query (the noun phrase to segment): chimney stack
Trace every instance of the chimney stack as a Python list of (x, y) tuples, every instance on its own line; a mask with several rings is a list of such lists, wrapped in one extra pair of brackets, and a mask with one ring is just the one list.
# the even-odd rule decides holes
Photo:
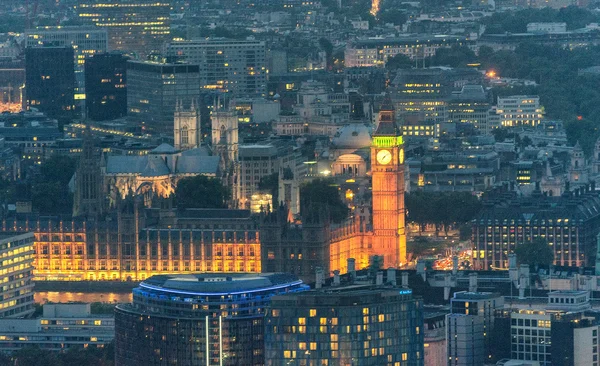
[(332, 273), (334, 273), (333, 286), (339, 286), (340, 284), (340, 271), (338, 270), (336, 270)]
[(376, 285), (378, 286), (382, 286), (383, 284), (383, 273), (382, 271), (378, 271), (376, 277)]
[(317, 267), (316, 270), (316, 279), (315, 288), (319, 289), (323, 287), (322, 286), (324, 281), (324, 272), (322, 267)]
[(390, 268), (387, 269), (387, 282), (391, 284), (392, 286), (396, 286), (397, 285), (396, 272), (395, 268), (390, 267)]

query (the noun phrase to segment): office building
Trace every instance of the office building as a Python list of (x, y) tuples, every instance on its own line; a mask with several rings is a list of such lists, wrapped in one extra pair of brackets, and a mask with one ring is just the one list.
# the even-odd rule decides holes
[(0, 279), (2, 283), (2, 296), (0, 302), (0, 318), (19, 318), (28, 316), (34, 312), (33, 281), (34, 239), (33, 233), (17, 232), (0, 234), (0, 254), (2, 261), (3, 270)]
[(516, 96), (498, 97), (497, 106), (497, 112), (501, 117), (501, 126), (506, 127), (529, 126), (534, 127), (541, 123), (543, 116), (543, 112), (539, 102), (539, 96), (534, 96), (518, 95)]
[(446, 339), (446, 320), (448, 312), (447, 308), (435, 306), (425, 306), (423, 311), (424, 315), (424, 363), (428, 366), (446, 366), (448, 361)]
[(465, 85), (459, 93), (453, 93), (452, 99), (448, 102), (447, 111), (448, 122), (456, 125), (457, 130), (464, 130), (473, 129), (473, 132), (484, 134), (490, 134), (493, 127), (488, 122), (488, 116), (490, 113), (491, 106), (487, 99), (484, 89), (481, 85)]
[(265, 365), (270, 366), (291, 364), (304, 365), (403, 365), (424, 365), (423, 352), (423, 318), (421, 301), (413, 296), (411, 290), (391, 287), (355, 286), (330, 288), (274, 297), (266, 317), (265, 352)]
[(76, 85), (74, 91), (74, 98), (79, 109), (85, 106), (86, 93), (85, 86), (86, 79), (85, 76), (85, 64), (87, 59), (93, 55), (106, 52), (108, 49), (107, 31), (93, 27), (61, 27), (42, 27), (32, 30), (26, 32), (26, 48), (51, 46), (52, 47), (72, 47), (74, 51), (75, 62), (74, 60)]
[(81, 0), (76, 7), (76, 11), (82, 23), (93, 25), (106, 30), (108, 34), (108, 45), (110, 50), (118, 50), (129, 54), (137, 58), (142, 59), (151, 54), (161, 50), (163, 43), (167, 41), (170, 34), (170, 17), (171, 5), (169, 1), (151, 0)]
[(72, 46), (66, 47), (51, 47), (27, 48), (25, 53), (26, 63), (26, 104), (27, 108), (35, 108), (53, 118), (73, 115), (75, 107), (74, 92), (76, 87), (74, 59), (74, 50)]
[(105, 53), (101, 54), (97, 54), (87, 60), (85, 67), (86, 105), (87, 117), (92, 120), (99, 121), (112, 120), (123, 117), (127, 114), (127, 62), (128, 58), (119, 53)]
[(496, 313), (497, 326), (494, 331), (494, 337), (497, 341), (496, 346), (498, 353), (497, 357), (502, 357), (526, 361), (536, 361), (543, 366), (557, 365), (588, 366), (598, 365), (598, 332), (600, 328), (600, 314), (595, 311), (590, 311), (589, 291), (570, 291), (569, 290), (549, 292), (547, 307), (534, 309), (517, 306), (509, 310), (503, 310)]
[(407, 159), (406, 164), (409, 171), (409, 184), (412, 191), (420, 190), (427, 191), (452, 191), (475, 192), (484, 192), (493, 187), (500, 172), (500, 158), (497, 152), (490, 149), (465, 149), (457, 151), (435, 151), (428, 152), (422, 156)]
[(194, 274), (175, 276), (154, 276), (143, 282), (133, 290), (133, 304), (117, 305), (115, 313), (115, 365), (157, 365), (168, 364), (191, 365), (265, 365), (264, 342), (264, 317), (273, 296), (304, 291), (309, 288), (291, 274), (271, 274), (230, 274), (226, 275)]
[(496, 293), (480, 292), (463, 292), (456, 292), (451, 300), (451, 313), (447, 318), (447, 335), (446, 339), (447, 345), (448, 365), (463, 366), (473, 366), (482, 365), (491, 359), (494, 346), (491, 336), (493, 330), (496, 310), (502, 309), (504, 305), (504, 300), (502, 296)]
[(443, 133), (442, 126), (449, 121), (448, 108), (449, 101), (453, 99), (453, 90), (470, 84), (477, 83), (481, 80), (481, 74), (473, 70), (465, 69), (454, 69), (448, 70), (437, 68), (429, 68), (425, 69), (411, 69), (399, 70), (390, 87), (390, 95), (396, 111), (396, 117), (403, 121), (402, 129), (404, 135), (412, 139), (438, 137)]
[(436, 35), (421, 35), (417, 36), (390, 38), (377, 38), (361, 39), (351, 42), (346, 46), (345, 53), (345, 67), (384, 66), (388, 59), (399, 54), (406, 55), (418, 65), (420, 60), (434, 56), (438, 48), (448, 48), (454, 46), (461, 46), (474, 47), (475, 42), (460, 36)]
[(600, 199), (594, 189), (592, 184), (573, 191), (567, 191), (561, 196), (546, 196), (536, 189), (530, 197), (519, 197), (513, 192), (494, 192), (484, 202), (484, 208), (472, 222), (473, 232), (473, 266), (479, 269), (508, 268), (508, 254), (513, 253), (519, 245), (525, 245), (538, 238), (544, 239), (554, 250), (554, 264), (566, 266), (584, 266), (591, 265), (589, 255), (596, 246), (596, 237), (600, 223)]
[(175, 64), (163, 62), (151, 62), (127, 61), (127, 102), (128, 118), (137, 123), (142, 132), (149, 132), (162, 133), (170, 137), (173, 136), (174, 117), (177, 104), (182, 103), (185, 108), (189, 108), (193, 101), (198, 100), (200, 93), (200, 70), (197, 65), (181, 64)]
[(4, 145), (12, 149), (18, 154), (20, 158), (29, 160), (39, 164), (43, 160), (47, 148), (56, 142), (56, 140), (65, 136), (59, 129), (57, 121), (50, 119), (41, 112), (27, 111), (20, 113), (4, 113), (0, 115), (0, 123), (5, 127), (0, 127), (0, 134), (4, 139)]
[(90, 304), (44, 304), (43, 309), (43, 314), (39, 317), (31, 319), (0, 319), (0, 352), (12, 352), (29, 347), (36, 347), (42, 350), (49, 351), (63, 352), (72, 348), (102, 348), (111, 342), (114, 337), (114, 316), (110, 314), (91, 314)]
[(201, 78), (201, 88), (232, 93), (237, 96), (266, 97), (266, 78), (267, 74), (266, 53), (265, 41), (216, 39), (202, 40), (180, 41), (170, 43), (167, 47), (166, 52), (167, 57), (174, 57), (199, 66)]
[(447, 327), (447, 338), (446, 336), (448, 366), (475, 366), (484, 365), (485, 355), (483, 335), (484, 331), (483, 318), (480, 317), (457, 313), (458, 314), (449, 314), (446, 321)]

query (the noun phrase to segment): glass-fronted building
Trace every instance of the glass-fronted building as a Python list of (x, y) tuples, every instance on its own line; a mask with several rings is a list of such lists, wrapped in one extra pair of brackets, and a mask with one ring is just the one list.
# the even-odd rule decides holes
[(421, 301), (413, 296), (411, 289), (388, 287), (354, 286), (330, 288), (274, 297), (271, 302), (271, 307), (265, 319), (265, 365), (271, 366), (282, 365), (378, 365), (424, 365), (423, 350), (423, 318)]
[(249, 365), (264, 365), (264, 316), (273, 296), (309, 290), (296, 276), (285, 274), (194, 274), (190, 275), (159, 275), (151, 277), (133, 290), (133, 303), (117, 306), (115, 314), (115, 365)]

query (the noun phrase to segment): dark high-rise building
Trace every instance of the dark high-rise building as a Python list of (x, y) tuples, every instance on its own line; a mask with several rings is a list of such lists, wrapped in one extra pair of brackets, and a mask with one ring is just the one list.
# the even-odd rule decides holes
[(106, 53), (96, 55), (88, 59), (85, 68), (86, 99), (87, 117), (96, 121), (110, 120), (122, 117), (127, 114), (127, 100), (126, 77), (127, 57), (119, 53)]
[(170, 31), (170, 1), (166, 0), (81, 0), (76, 8), (79, 17), (84, 23), (94, 25), (108, 30), (109, 49), (121, 51), (143, 58), (151, 53), (160, 51), (163, 44), (168, 38)]
[(56, 47), (73, 47), (75, 60), (74, 63), (76, 85), (74, 91), (75, 104), (78, 111), (85, 107), (85, 78), (84, 71), (86, 59), (93, 55), (107, 51), (107, 34), (106, 30), (88, 26), (58, 26), (56, 27), (39, 27), (36, 29), (28, 30), (26, 34), (26, 48), (33, 48), (49, 46)]
[(127, 61), (127, 99), (128, 117), (139, 125), (144, 130), (164, 133), (169, 136), (173, 136), (174, 115), (178, 101), (182, 104), (184, 108), (189, 108), (194, 100), (198, 100), (200, 93), (200, 74), (198, 65), (179, 64), (156, 62), (149, 62)]
[(68, 47), (52, 47), (30, 48), (26, 48), (26, 104), (27, 108), (36, 108), (51, 117), (58, 117), (71, 115), (74, 110), (74, 91), (76, 86), (74, 60), (74, 49), (70, 46)]
[(294, 276), (286, 274), (189, 274), (185, 275), (159, 275), (149, 278), (133, 290), (133, 304), (118, 305), (115, 312), (115, 361), (117, 366), (154, 365), (235, 365), (256, 366), (265, 364), (264, 345), (264, 316), (273, 296), (294, 292), (304, 291), (309, 288)]
[(413, 297), (410, 289), (392, 287), (354, 286), (330, 288), (274, 297), (265, 320), (265, 366), (288, 365), (416, 365), (424, 365), (423, 315), (421, 301)]

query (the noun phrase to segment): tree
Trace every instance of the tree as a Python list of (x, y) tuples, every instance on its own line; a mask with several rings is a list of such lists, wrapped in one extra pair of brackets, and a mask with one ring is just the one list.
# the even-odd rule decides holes
[(25, 366), (55, 366), (61, 364), (56, 354), (51, 352), (42, 350), (37, 347), (27, 347), (17, 351), (13, 353), (13, 358), (16, 365)]
[(63, 185), (67, 185), (75, 172), (77, 163), (75, 159), (68, 156), (58, 155), (54, 155), (42, 163), (40, 170), (42, 177), (42, 181), (51, 182), (58, 182)]
[(175, 199), (178, 207), (183, 208), (226, 208), (226, 202), (230, 197), (230, 191), (223, 185), (220, 180), (215, 178), (199, 175), (200, 176), (182, 178), (178, 183), (175, 192)]
[(399, 54), (387, 59), (389, 60), (386, 63), (386, 68), (391, 69), (409, 69), (413, 66), (413, 61), (407, 56), (401, 53), (397, 53)]
[(303, 184), (300, 189), (300, 203), (302, 216), (314, 214), (318, 210), (328, 210), (330, 220), (337, 223), (344, 221), (348, 216), (349, 210), (347, 204), (342, 199), (339, 193), (338, 186), (334, 184), (332, 180), (326, 179), (316, 179), (308, 183)]
[(269, 192), (272, 196), (272, 200), (273, 206), (277, 207), (279, 204), (278, 196), (279, 190), (279, 173), (275, 172), (267, 176), (262, 177), (258, 185), (259, 190)]
[(528, 264), (531, 268), (536, 268), (540, 266), (548, 267), (553, 263), (554, 255), (552, 248), (544, 239), (538, 238), (531, 241), (518, 245), (514, 252), (517, 256), (517, 260), (518, 264)]

